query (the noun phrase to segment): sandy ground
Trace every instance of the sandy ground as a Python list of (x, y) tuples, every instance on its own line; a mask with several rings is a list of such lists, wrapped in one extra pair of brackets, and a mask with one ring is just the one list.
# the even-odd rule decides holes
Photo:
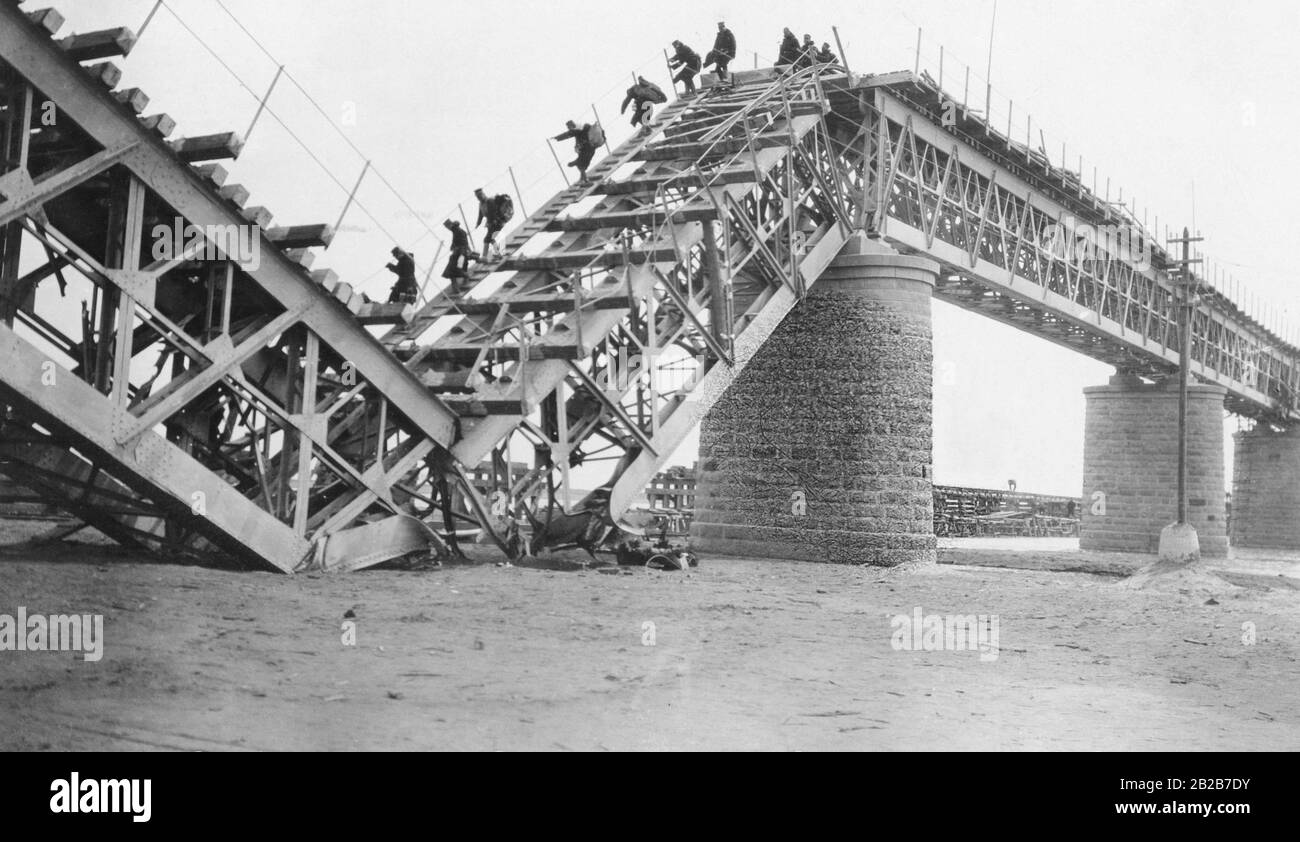
[[(1300, 749), (1300, 626), (1300, 562), (1278, 556), (1240, 559), (1209, 572), (1134, 588), (1122, 577), (1147, 559), (1099, 555), (1018, 539), (1019, 551), (981, 545), (943, 550), (940, 565), (896, 570), (708, 557), (690, 573), (636, 570), (629, 574), (484, 565), (291, 577), (142, 562), (99, 544), (61, 544), (37, 551), (0, 552), (0, 613), (101, 613), (104, 617), (105, 655), (95, 664), (70, 653), (0, 652), (0, 749), (483, 749), (569, 750), (682, 749)], [(924, 614), (996, 614), (1000, 648), (994, 661), (972, 651), (896, 651), (891, 618), (919, 607)], [(0, 521), (10, 541), (50, 526)], [(344, 645), (342, 625), (349, 609), (356, 617), (356, 645)], [(1243, 623), (1255, 624), (1255, 643), (1243, 643)]]

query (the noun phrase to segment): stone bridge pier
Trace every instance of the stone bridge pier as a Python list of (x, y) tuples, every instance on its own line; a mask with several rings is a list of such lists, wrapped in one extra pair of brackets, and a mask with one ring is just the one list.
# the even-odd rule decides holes
[[(1177, 520), (1178, 397), (1177, 384), (1147, 384), (1134, 375), (1116, 374), (1107, 385), (1086, 388), (1083, 495), (1080, 523), (1080, 549), (1089, 550), (1146, 553), (1158, 553), (1161, 529)], [(1189, 388), (1187, 427), (1188, 437), (1187, 481), (1188, 522), (1196, 529), (1202, 556), (1226, 556), (1228, 547), (1225, 500), (1223, 411), (1226, 389), (1219, 385), (1191, 384)]]
[(1233, 546), (1300, 551), (1300, 426), (1279, 432), (1264, 424), (1257, 424), (1254, 429), (1234, 434), (1234, 470), (1230, 536)]
[(931, 297), (939, 265), (930, 259), (901, 254), (860, 234), (850, 240), (801, 303), (792, 310), (700, 425), (700, 463), (692, 541), (702, 552), (884, 566), (935, 559), (932, 492), (932, 346)]

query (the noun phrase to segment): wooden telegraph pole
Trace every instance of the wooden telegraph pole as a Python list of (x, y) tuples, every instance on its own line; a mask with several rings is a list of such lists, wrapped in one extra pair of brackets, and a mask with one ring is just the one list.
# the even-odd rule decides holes
[[(1197, 302), (1193, 290), (1193, 282), (1190, 266), (1202, 260), (1190, 257), (1190, 243), (1202, 241), (1202, 237), (1191, 237), (1189, 230), (1185, 227), (1181, 238), (1171, 238), (1168, 242), (1182, 244), (1182, 258), (1177, 263), (1180, 268), (1178, 287), (1178, 322), (1180, 353), (1178, 407), (1177, 511), (1176, 526), (1183, 527), (1183, 534), (1188, 530), (1186, 485), (1188, 444), (1187, 437), (1187, 418), (1190, 363), (1192, 311)], [(1162, 534), (1161, 558), (1181, 559), (1186, 556), (1181, 542), (1171, 541), (1167, 551), (1165, 534)], [(1193, 545), (1198, 544), (1193, 533), (1188, 537)], [(1198, 547), (1194, 552), (1199, 556)]]

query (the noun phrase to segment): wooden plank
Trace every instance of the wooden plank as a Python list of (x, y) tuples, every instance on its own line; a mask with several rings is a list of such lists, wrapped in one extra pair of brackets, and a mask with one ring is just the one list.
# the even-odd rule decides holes
[(335, 232), (332, 226), (327, 224), (310, 224), (270, 228), (266, 233), (267, 239), (284, 249), (299, 249), (315, 247), (327, 247), (332, 240)]
[(228, 177), (228, 171), (222, 166), (218, 164), (206, 164), (193, 167), (195, 172), (218, 187), (223, 186)]
[[(648, 226), (660, 224), (665, 220), (661, 209), (648, 208), (629, 212), (612, 212), (592, 214), (587, 216), (552, 220), (544, 229), (548, 231), (590, 231), (603, 229)], [(672, 222), (676, 224), (709, 221), (717, 218), (717, 209), (711, 205), (679, 208), (673, 212)]]
[(87, 73), (93, 78), (97, 79), (108, 88), (112, 89), (120, 82), (122, 75), (121, 69), (111, 62), (101, 62), (85, 67)]
[(136, 37), (132, 31), (123, 27), (119, 27), (87, 33), (70, 35), (59, 42), (70, 57), (77, 61), (86, 61), (127, 55), (135, 44)]
[(676, 253), (671, 246), (663, 246), (652, 250), (638, 249), (632, 250), (626, 258), (623, 250), (558, 252), (536, 257), (509, 258), (499, 265), (499, 270), (560, 270), (581, 269), (589, 266), (598, 267), (608, 267), (623, 266), (627, 259), (634, 264), (668, 262), (676, 262)]
[(333, 296), (342, 303), (354, 316), (358, 314), (366, 302), (361, 295), (356, 293), (351, 285), (344, 283), (339, 283), (332, 291)]
[(224, 132), (215, 134), (183, 138), (172, 143), (172, 148), (181, 159), (190, 163), (204, 162), (216, 160), (236, 160), (244, 147), (244, 142), (236, 132)]
[(312, 280), (326, 289), (326, 291), (332, 292), (340, 283), (340, 279), (336, 272), (330, 269), (321, 269), (310, 272)]
[(222, 197), (242, 208), (247, 201), (250, 195), (250, 190), (239, 184), (221, 186), (218, 192)]
[(357, 316), (358, 321), (363, 325), (411, 323), (415, 314), (415, 306), (408, 303), (386, 303), (371, 302), (364, 304)]
[(57, 33), (65, 21), (64, 17), (56, 10), (52, 8), (31, 11), (27, 13), (29, 20), (46, 29), (48, 33), (52, 36)]
[(164, 139), (168, 137), (175, 129), (176, 125), (175, 121), (166, 114), (156, 114), (150, 116), (138, 118), (142, 125)]
[(316, 257), (315, 253), (307, 249), (288, 249), (283, 252), (290, 260), (305, 268), (310, 269)]
[(131, 88), (113, 92), (113, 97), (119, 102), (131, 108), (134, 113), (138, 115), (142, 113), (148, 105), (150, 100), (147, 94), (138, 88)]
[[(520, 296), (508, 298), (494, 297), (482, 300), (465, 299), (458, 302), (447, 302), (441, 312), (435, 312), (431, 315), (495, 316), (504, 303), (509, 313), (565, 313), (573, 311), (575, 306), (572, 294), (567, 292), (554, 295)], [(618, 295), (604, 295), (582, 298), (583, 311), (628, 308), (627, 295), (621, 291)]]
[(262, 206), (244, 207), (241, 212), (245, 219), (263, 229), (268, 229), (273, 218), (272, 213), (266, 208)]
[[(643, 193), (653, 194), (663, 184), (674, 179), (690, 179), (689, 174), (680, 172), (673, 172), (648, 177), (630, 178), (620, 182), (601, 183), (593, 192), (606, 195), (625, 195)], [(742, 169), (729, 169), (707, 175), (709, 183), (716, 186), (751, 182), (755, 181), (752, 168), (747, 167)]]

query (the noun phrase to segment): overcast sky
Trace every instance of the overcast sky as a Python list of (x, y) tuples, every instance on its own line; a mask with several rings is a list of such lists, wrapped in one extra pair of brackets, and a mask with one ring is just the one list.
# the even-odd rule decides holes
[[(616, 110), (634, 71), (665, 81), (662, 50), (676, 37), (705, 53), (721, 18), (737, 35), (741, 66), (772, 62), (783, 26), (828, 41), (837, 25), (849, 66), (858, 73), (913, 68), (918, 26), (922, 28), (922, 66), (938, 79), (942, 43), (945, 88), (960, 96), (968, 63), (972, 68), (972, 103), (982, 104), (995, 2), (771, 2), (550, 0), (546, 2), (347, 0), (222, 0), (274, 61), (212, 0), (167, 0), (123, 66), (126, 86), (138, 86), (178, 122), (177, 136), (247, 129), (258, 102), (169, 12), (172, 8), (260, 96), (281, 62), (287, 67), (269, 106), (325, 165), (323, 170), (271, 116), (263, 115), (233, 173), (282, 223), (335, 222), (367, 158), (373, 165), (335, 243), (317, 261), (374, 296), (385, 294), (390, 276), (381, 269), (393, 238), (412, 250), (426, 268), (436, 248), (433, 230), (482, 184), (491, 192), (508, 190), (511, 165), (530, 210), (562, 185), (544, 138), (598, 108), (615, 144), (626, 129)], [(1285, 268), (1293, 233), (1289, 200), (1300, 193), (1296, 156), (1299, 4), (1284, 2), (1072, 2), (1000, 0), (992, 40), (993, 120), (1004, 127), (1011, 99), (1014, 136), (1023, 136), (1031, 113), (1034, 139), (1042, 129), (1053, 160), (1077, 167), (1082, 154), (1085, 183), (1097, 166), (1099, 188), (1135, 201), (1150, 222), (1200, 228), (1211, 271), (1230, 272), (1275, 309), (1300, 318), (1300, 300)], [(1078, 495), (1082, 473), (1083, 387), (1106, 382), (1110, 368), (995, 322), (935, 302), (935, 478), (940, 483), (1001, 487), (1015, 477), (1021, 490)], [(68, 20), (62, 34), (119, 24), (139, 30), (155, 0), (54, 0)], [(293, 82), (315, 97), (319, 113)]]

